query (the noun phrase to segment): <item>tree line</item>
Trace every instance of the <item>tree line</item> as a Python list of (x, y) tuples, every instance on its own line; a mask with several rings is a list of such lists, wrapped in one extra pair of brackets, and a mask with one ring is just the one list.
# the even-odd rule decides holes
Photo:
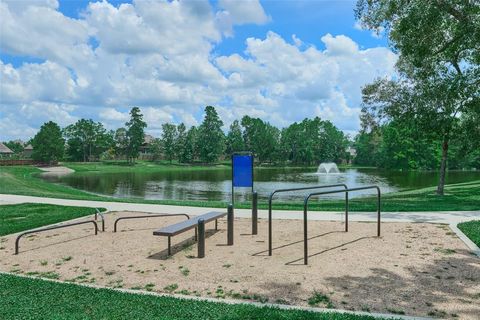
[[(366, 166), (371, 166), (388, 169), (415, 170), (436, 170), (441, 166), (442, 158), (442, 140), (433, 136), (432, 132), (425, 132), (413, 121), (409, 122), (393, 120), (380, 124), (364, 113), (362, 117), (362, 124), (360, 132), (355, 137), (353, 145), (356, 150), (355, 164)], [(463, 169), (480, 168), (480, 117), (463, 115), (458, 119), (459, 123), (454, 135), (450, 140), (447, 169)]]
[(53, 162), (61, 160), (82, 161), (124, 159), (133, 164), (143, 150), (153, 160), (167, 160), (171, 162), (211, 164), (230, 157), (233, 152), (242, 151), (252, 151), (259, 163), (288, 163), (302, 165), (310, 165), (325, 161), (341, 162), (349, 156), (345, 151), (349, 144), (348, 137), (330, 122), (322, 120), (318, 117), (296, 122), (285, 128), (280, 129), (261, 119), (245, 116), (240, 120), (233, 121), (226, 133), (222, 130), (224, 124), (214, 107), (206, 106), (202, 124), (188, 128), (182, 123), (177, 125), (170, 123), (162, 124), (162, 136), (145, 143), (145, 131), (147, 127), (139, 108), (135, 107), (130, 110), (130, 119), (123, 127), (116, 130), (107, 130), (102, 123), (87, 119), (82, 119), (62, 129), (55, 123), (51, 121), (44, 124), (34, 138), (29, 141), (33, 147), (32, 158), (46, 162)]
[(155, 140), (155, 146), (153, 152), (154, 156), (171, 161), (175, 160), (182, 163), (190, 163), (196, 161), (207, 163), (215, 162), (222, 158), (229, 158), (233, 152), (244, 151), (252, 151), (260, 163), (287, 163), (306, 165), (317, 164), (324, 161), (331, 161), (340, 162), (346, 158), (346, 148), (349, 143), (347, 136), (329, 121), (324, 121), (317, 117), (313, 119), (305, 119), (301, 122), (296, 122), (285, 128), (280, 129), (261, 119), (245, 116), (240, 120), (233, 120), (226, 135), (222, 130), (223, 123), (213, 107), (207, 106), (205, 110), (205, 117), (199, 127), (192, 126), (187, 130), (183, 123), (176, 125), (168, 123), (162, 125), (162, 137)]
[(133, 107), (130, 112), (130, 119), (121, 130), (124, 134), (120, 136), (115, 132), (106, 130), (101, 122), (95, 122), (90, 119), (81, 119), (76, 122), (62, 129), (59, 125), (52, 121), (47, 122), (43, 124), (38, 132), (29, 142), (33, 147), (32, 156), (33, 159), (47, 163), (53, 163), (61, 160), (82, 161), (86, 162), (97, 159), (110, 152), (117, 153), (121, 153), (130, 163), (134, 163), (138, 156), (140, 147), (143, 143), (145, 134), (144, 130), (147, 126), (138, 107)]

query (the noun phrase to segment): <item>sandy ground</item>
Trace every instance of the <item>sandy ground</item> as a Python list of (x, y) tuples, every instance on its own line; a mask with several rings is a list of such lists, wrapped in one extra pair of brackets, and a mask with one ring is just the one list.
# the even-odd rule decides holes
[(345, 233), (340, 222), (310, 221), (309, 226), (309, 266), (303, 265), (302, 220), (274, 220), (273, 257), (267, 254), (267, 220), (259, 220), (259, 235), (251, 236), (251, 222), (247, 219), (235, 219), (235, 246), (226, 246), (226, 219), (219, 220), (219, 230), (214, 232), (214, 223), (207, 224), (206, 258), (196, 259), (197, 250), (192, 231), (172, 238), (173, 256), (167, 257), (167, 238), (152, 236), (152, 230), (183, 219), (175, 217), (120, 221), (118, 233), (112, 233), (114, 218), (121, 216), (132, 216), (140, 213), (120, 212), (106, 215), (107, 231), (94, 237), (92, 227), (87, 225), (51, 231), (27, 237), (21, 240), (19, 256), (13, 255), (14, 236), (6, 236), (0, 239), (0, 270), (18, 273), (58, 278), (65, 281), (92, 283), (108, 287), (119, 287), (231, 299), (244, 299), (296, 305), (309, 305), (309, 299), (317, 306), (351, 310), (464, 319), (480, 319), (480, 259), (474, 256), (446, 225), (419, 223), (382, 223), (382, 238), (375, 238), (376, 227), (374, 223), (350, 222), (350, 232)]

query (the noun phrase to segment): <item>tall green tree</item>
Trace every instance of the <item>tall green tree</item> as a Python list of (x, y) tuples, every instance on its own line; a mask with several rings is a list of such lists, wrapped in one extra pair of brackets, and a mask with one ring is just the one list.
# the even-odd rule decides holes
[(480, 104), (468, 113), (463, 113), (460, 118), (459, 129), (455, 134), (451, 144), (449, 159), (453, 159), (449, 163), (449, 167), (458, 169), (469, 168), (480, 168)]
[(106, 130), (101, 122), (95, 122), (90, 119), (80, 119), (74, 124), (70, 125), (63, 129), (63, 134), (67, 141), (67, 153), (72, 160), (76, 160), (90, 161), (92, 157), (99, 157), (101, 153), (109, 149), (113, 144), (113, 133)]
[(346, 158), (346, 149), (348, 145), (348, 140), (344, 133), (333, 125), (333, 123), (329, 121), (321, 121), (319, 127), (319, 138), (318, 142), (321, 144), (316, 147), (318, 151), (316, 160), (319, 162), (332, 161), (337, 163), (341, 162), (341, 160)]
[(62, 136), (62, 132), (59, 126), (54, 122), (50, 121), (43, 124), (38, 132), (33, 139), (31, 144), (33, 145), (32, 159), (52, 164), (62, 159), (64, 154), (65, 146), (65, 141)]
[(144, 141), (145, 132), (144, 132), (147, 125), (143, 120), (143, 116), (140, 111), (139, 107), (133, 107), (130, 112), (131, 119), (126, 124), (126, 133), (128, 144), (126, 152), (128, 161), (132, 164), (134, 164), (137, 157), (138, 157), (140, 148)]
[(163, 153), (164, 157), (172, 163), (172, 160), (175, 158), (176, 152), (177, 127), (174, 124), (166, 123), (162, 125), (162, 143)]
[(353, 145), (356, 151), (356, 155), (353, 161), (355, 164), (363, 166), (376, 166), (376, 152), (379, 147), (378, 138), (379, 136), (374, 132), (368, 132), (360, 131), (355, 137)]
[(375, 30), (385, 30), (392, 48), (399, 56), (397, 67), (400, 76), (394, 81), (380, 80), (364, 88), (364, 109), (382, 118), (400, 120), (407, 118), (417, 120), (418, 130), (431, 133), (433, 138), (440, 139), (442, 144), (442, 154), (437, 194), (443, 195), (448, 156), (449, 144), (459, 125), (459, 114), (468, 113), (480, 100), (480, 2), (476, 1), (434, 0), (428, 1), (380, 0), (358, 0), (355, 15), (365, 27)]
[(117, 157), (121, 157), (125, 156), (126, 157), (128, 145), (129, 145), (128, 140), (127, 134), (127, 130), (124, 128), (118, 128), (114, 133), (114, 146), (115, 154)]
[(152, 160), (158, 160), (162, 158), (163, 154), (163, 146), (162, 139), (156, 138), (151, 142), (150, 149), (150, 151), (152, 155)]
[(346, 158), (345, 150), (348, 144), (348, 141), (344, 133), (337, 128), (329, 121), (324, 121), (317, 117), (313, 119), (305, 119), (299, 123), (294, 123), (282, 130), (280, 142), (280, 148), (282, 156), (297, 164), (305, 164), (309, 165), (316, 163), (330, 161), (339, 162)]
[(223, 122), (219, 117), (214, 107), (208, 105), (205, 109), (205, 116), (202, 123), (199, 128), (198, 136), (197, 140), (199, 148), (199, 155), (201, 160), (206, 163), (212, 163), (217, 161), (222, 154), (224, 149), (225, 138), (224, 134), (222, 130)]
[(242, 134), (242, 130), (240, 124), (238, 120), (234, 120), (230, 126), (230, 129), (227, 135), (226, 140), (226, 156), (228, 157), (234, 152), (242, 151), (245, 150), (245, 146)]
[(184, 160), (182, 156), (184, 153), (187, 137), (187, 130), (185, 124), (181, 123), (177, 126), (177, 134), (175, 142), (175, 155), (178, 160), (183, 163), (184, 161), (182, 160)]
[(392, 169), (404, 169), (408, 170), (413, 169), (431, 170), (436, 168), (439, 164), (438, 150), (440, 150), (440, 143), (425, 138), (422, 132), (418, 132), (415, 125), (406, 125), (406, 123), (399, 123), (394, 120), (381, 126), (380, 131), (381, 136), (380, 145), (376, 153), (370, 156), (376, 160), (375, 164), (380, 167)]
[(192, 126), (187, 132), (185, 144), (179, 159), (181, 163), (191, 163), (195, 161), (198, 156), (199, 152), (198, 148), (199, 149), (197, 141), (198, 137), (198, 130), (199, 129), (194, 126)]
[(243, 134), (246, 149), (252, 151), (261, 163), (267, 161), (270, 162), (275, 161), (277, 157), (280, 138), (280, 130), (268, 123), (258, 118), (252, 118), (248, 116), (244, 116), (241, 120), (241, 124), (244, 129)]

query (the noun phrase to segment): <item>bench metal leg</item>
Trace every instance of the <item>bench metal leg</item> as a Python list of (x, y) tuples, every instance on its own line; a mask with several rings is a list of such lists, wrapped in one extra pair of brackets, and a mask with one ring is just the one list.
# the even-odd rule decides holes
[(218, 231), (218, 221), (216, 218), (215, 223), (215, 230)]
[(198, 241), (198, 229), (199, 228), (195, 227), (195, 241)]
[(204, 258), (205, 256), (205, 223), (203, 219), (199, 219), (198, 222), (198, 229), (199, 239), (197, 244), (198, 248), (198, 258)]
[(348, 232), (348, 226), (349, 220), (348, 222), (349, 216), (349, 197), (348, 192), (345, 192), (345, 232)]
[(252, 235), (257, 235), (258, 233), (258, 194), (255, 190), (252, 195)]
[(168, 236), (168, 256), (172, 255), (171, 254), (171, 238), (172, 237)]
[(229, 246), (234, 244), (234, 215), (233, 206), (231, 203), (228, 207), (227, 222), (227, 245), (229, 245)]

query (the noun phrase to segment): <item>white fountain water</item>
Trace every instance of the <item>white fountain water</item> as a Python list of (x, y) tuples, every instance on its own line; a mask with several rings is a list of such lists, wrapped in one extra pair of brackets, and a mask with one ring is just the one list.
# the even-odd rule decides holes
[(321, 163), (318, 168), (317, 170), (317, 174), (325, 174), (338, 173), (340, 172), (336, 164), (332, 162), (328, 162), (330, 163)]

